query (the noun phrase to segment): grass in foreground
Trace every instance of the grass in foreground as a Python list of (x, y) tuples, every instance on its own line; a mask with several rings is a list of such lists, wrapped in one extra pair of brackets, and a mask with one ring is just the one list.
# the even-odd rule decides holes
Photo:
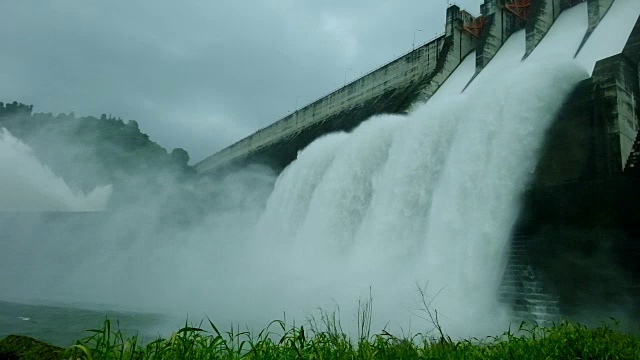
[(420, 335), (402, 339), (385, 332), (369, 336), (360, 335), (355, 342), (340, 331), (339, 327), (325, 322), (326, 330), (316, 331), (313, 325), (308, 330), (304, 327), (287, 327), (283, 321), (275, 321), (257, 335), (232, 329), (222, 333), (209, 321), (210, 330), (187, 326), (177, 331), (168, 339), (159, 339), (143, 346), (136, 337), (125, 338), (118, 329), (112, 329), (110, 321), (106, 320), (101, 329), (90, 330), (92, 335), (75, 343), (65, 354), (65, 359), (374, 359), (640, 359), (640, 337), (623, 333), (606, 326), (591, 329), (578, 324), (564, 322), (547, 328), (524, 325), (515, 334), (508, 331), (499, 336), (477, 339), (454, 341), (441, 333), (438, 337)]

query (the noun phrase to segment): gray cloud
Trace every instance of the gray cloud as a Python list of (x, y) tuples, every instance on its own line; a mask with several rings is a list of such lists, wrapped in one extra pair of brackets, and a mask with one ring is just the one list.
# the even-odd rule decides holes
[[(3, 20), (0, 24), (0, 41), (3, 49), (0, 58), (0, 101), (16, 100), (35, 105), (35, 111), (59, 113), (74, 111), (78, 115), (98, 115), (105, 113), (138, 121), (143, 131), (166, 148), (184, 147), (197, 161), (312, 100), (359, 76), (411, 49), (415, 29), (417, 43), (423, 43), (443, 30), (446, 2), (410, 0), (399, 2), (386, 0), (358, 1), (294, 1), (290, 0), (216, 1), (195, 0), (185, 3), (162, 1), (79, 1), (69, 0), (50, 2), (26, 0), (9, 2), (2, 7)], [(480, 0), (464, 0), (459, 5), (478, 13)]]

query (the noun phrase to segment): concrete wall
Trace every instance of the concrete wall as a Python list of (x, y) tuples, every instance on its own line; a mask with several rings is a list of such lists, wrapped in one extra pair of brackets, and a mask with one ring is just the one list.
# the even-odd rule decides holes
[(525, 58), (529, 55), (542, 40), (562, 11), (562, 0), (539, 0), (533, 2), (530, 9), (530, 18), (526, 25), (526, 51)]
[(582, 82), (565, 105), (557, 120), (550, 130), (546, 145), (536, 171), (535, 187), (553, 186), (578, 182), (604, 181), (623, 172), (638, 132), (638, 64), (631, 61), (621, 54), (597, 62), (593, 77)]
[(597, 26), (604, 17), (612, 5), (614, 0), (587, 0), (588, 4), (588, 29), (582, 42), (577, 52), (579, 52)]
[(588, 6), (589, 26), (588, 31), (589, 33), (593, 32), (613, 3), (614, 0), (588, 0)]
[(312, 132), (318, 134), (341, 130), (350, 130), (370, 116), (379, 113), (401, 113), (407, 111), (414, 101), (428, 99), (456, 68), (465, 56), (475, 49), (475, 37), (463, 30), (463, 17), (459, 7), (451, 6), (447, 11), (447, 20), (445, 34), (331, 93), (223, 150), (196, 164), (197, 173), (205, 173), (249, 158), (266, 157), (273, 161), (273, 156), (281, 156), (275, 162), (280, 166), (293, 160), (291, 156), (318, 136), (309, 136)]
[(476, 52), (476, 72), (479, 73), (494, 57), (509, 37), (512, 34), (518, 30), (522, 29), (525, 24), (523, 20), (519, 18), (504, 8), (503, 0), (485, 0), (482, 10), (482, 15), (486, 17), (487, 21), (487, 25), (479, 42)]

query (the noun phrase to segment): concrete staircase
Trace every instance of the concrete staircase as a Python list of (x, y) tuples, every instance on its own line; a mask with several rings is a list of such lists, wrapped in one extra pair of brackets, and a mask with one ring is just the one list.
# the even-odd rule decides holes
[(513, 320), (518, 322), (522, 321), (533, 322), (539, 325), (546, 325), (552, 322), (560, 320), (559, 300), (553, 295), (546, 291), (539, 277), (534, 270), (528, 258), (527, 251), (527, 243), (525, 237), (514, 237), (512, 243), (510, 252), (500, 286), (498, 290), (500, 300), (511, 307)]
[(638, 131), (637, 135), (630, 154), (627, 160), (625, 167), (624, 172), (630, 174), (634, 174), (636, 175), (640, 173), (640, 131)]

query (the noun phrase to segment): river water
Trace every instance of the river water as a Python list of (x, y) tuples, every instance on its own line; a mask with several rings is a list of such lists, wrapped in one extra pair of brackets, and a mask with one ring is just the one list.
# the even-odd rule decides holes
[(160, 335), (166, 335), (164, 330), (169, 318), (163, 315), (146, 313), (123, 312), (108, 310), (92, 310), (68, 307), (46, 305), (35, 305), (0, 301), (0, 338), (10, 335), (27, 335), (49, 343), (64, 347), (70, 346), (75, 341), (92, 334), (85, 330), (101, 328), (106, 318), (111, 319), (114, 328), (117, 320), (123, 333), (130, 336), (136, 334), (145, 342), (152, 341)]

